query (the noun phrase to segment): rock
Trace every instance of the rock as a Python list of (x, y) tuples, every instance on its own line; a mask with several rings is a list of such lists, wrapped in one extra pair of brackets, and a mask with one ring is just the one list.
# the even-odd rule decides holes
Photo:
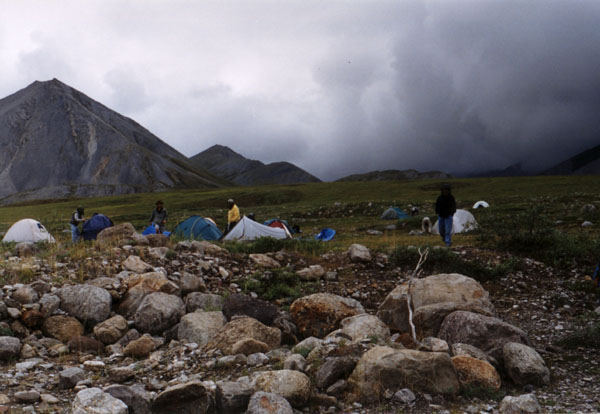
[(99, 388), (90, 388), (79, 391), (76, 395), (71, 408), (71, 414), (128, 414), (128, 409), (126, 404), (120, 400), (115, 398), (109, 394), (104, 392)]
[(15, 245), (15, 254), (20, 257), (26, 257), (33, 256), (38, 250), (36, 245), (32, 242), (20, 242)]
[(203, 252), (209, 255), (219, 255), (228, 254), (227, 250), (207, 241), (192, 241), (192, 249), (198, 252)]
[(144, 335), (140, 338), (132, 341), (128, 343), (123, 352), (125, 356), (130, 356), (136, 358), (144, 358), (148, 356), (156, 347), (155, 343), (149, 335)]
[(294, 411), (288, 401), (283, 397), (274, 393), (262, 392), (256, 392), (251, 396), (246, 414), (294, 414)]
[(147, 237), (143, 235), (136, 232), (134, 232), (131, 236), (130, 240), (127, 240), (127, 242), (131, 242), (131, 244), (138, 246), (147, 246), (151, 245)]
[(245, 295), (237, 294), (233, 294), (225, 298), (222, 309), (224, 316), (230, 321), (233, 316), (240, 315), (247, 316), (255, 319), (266, 325), (271, 326), (278, 314), (279, 308), (275, 305), (265, 301)]
[(376, 316), (364, 313), (345, 318), (340, 323), (341, 332), (351, 337), (353, 342), (357, 342), (368, 338), (374, 342), (387, 342), (390, 338), (390, 332), (388, 327)]
[(297, 299), (292, 304), (290, 308), (290, 312), (301, 336), (306, 337), (310, 336), (323, 337), (333, 330), (337, 329), (340, 321), (345, 318), (359, 314), (364, 313), (362, 305), (356, 300), (326, 293), (317, 293)]
[(94, 334), (99, 340), (105, 344), (112, 344), (116, 342), (127, 332), (128, 328), (128, 324), (126, 319), (123, 316), (117, 315), (98, 324), (94, 328)]
[(194, 292), (205, 289), (205, 284), (201, 278), (188, 272), (184, 272), (179, 281), (179, 285), (183, 296), (189, 293)]
[(348, 380), (361, 400), (368, 402), (376, 401), (381, 398), (386, 389), (399, 389), (407, 387), (425, 392), (451, 394), (458, 392), (459, 388), (458, 377), (449, 355), (445, 353), (425, 352), (406, 349), (398, 350), (383, 346), (377, 346), (365, 352)]
[(159, 394), (154, 401), (152, 408), (152, 414), (170, 414), (174, 413), (183, 414), (206, 414), (213, 406), (213, 402), (211, 396), (205, 386), (199, 381), (192, 381), (186, 383), (174, 385)]
[(298, 354), (291, 354), (285, 359), (283, 367), (288, 370), (294, 370), (302, 372), (304, 371), (306, 365), (306, 361), (304, 357), (302, 355)]
[(300, 372), (289, 370), (279, 370), (275, 371), (267, 371), (258, 374), (255, 380), (255, 386), (257, 390), (274, 393), (282, 396), (294, 407), (303, 407), (307, 402), (311, 393), (311, 383), (309, 377)]
[(75, 336), (69, 340), (68, 345), (71, 352), (93, 353), (100, 354), (104, 352), (104, 344), (92, 338), (84, 336)]
[(195, 312), (184, 315), (181, 319), (178, 329), (177, 336), (180, 341), (195, 342), (201, 347), (205, 346), (223, 327), (228, 322), (222, 312), (218, 311), (216, 312)]
[(23, 324), (30, 329), (35, 329), (40, 328), (44, 320), (44, 315), (40, 311), (33, 309), (24, 311), (20, 319)]
[(243, 343), (250, 339), (264, 343), (270, 350), (280, 345), (281, 337), (281, 331), (275, 328), (271, 328), (250, 317), (240, 317), (234, 319), (225, 325), (222, 329), (205, 347), (206, 350), (217, 349), (227, 355), (234, 354), (233, 349), (240, 347), (235, 345), (241, 341)]
[(90, 285), (75, 285), (62, 288), (57, 291), (57, 296), (61, 299), (60, 308), (70, 315), (75, 317), (85, 324), (94, 325), (99, 322), (103, 321), (109, 317), (111, 309), (112, 299), (110, 293), (105, 289)]
[(248, 355), (246, 363), (250, 366), (258, 366), (263, 365), (269, 362), (269, 357), (263, 353), (258, 352), (260, 353), (256, 353)]
[(517, 342), (529, 345), (529, 340), (526, 334), (522, 330), (499, 319), (465, 311), (456, 311), (447, 316), (442, 325), (439, 332), (439, 338), (446, 340), (449, 344), (460, 343), (466, 343), (476, 347), (489, 354), (499, 361), (502, 361), (502, 348), (506, 342)]
[(529, 384), (540, 385), (549, 384), (550, 380), (550, 373), (541, 356), (532, 348), (521, 343), (506, 342), (503, 347), (504, 366), (509, 376), (514, 383), (518, 385), (525, 385)]
[(394, 403), (408, 404), (412, 404), (416, 399), (415, 395), (411, 390), (407, 388), (403, 388), (393, 394), (392, 401)]
[(447, 342), (441, 339), (433, 337), (428, 337), (421, 340), (421, 345), (423, 349), (419, 349), (431, 352), (444, 352), (448, 353), (450, 350), (449, 346)]
[(340, 379), (346, 379), (354, 369), (356, 365), (356, 361), (346, 355), (342, 357), (338, 357), (328, 358), (319, 368), (316, 374), (316, 386), (321, 389), (326, 389)]
[[(489, 316), (493, 316), (495, 311), (488, 294), (478, 282), (471, 278), (458, 274), (440, 274), (414, 280), (411, 287), (411, 292), (414, 314), (413, 318), (418, 336), (423, 337), (436, 337), (443, 321), (448, 314), (458, 310), (465, 310), (483, 314)], [(393, 331), (410, 332), (407, 303), (408, 281), (394, 288), (380, 306), (377, 315)]]
[(451, 346), (452, 356), (470, 356), (481, 360), (486, 361), (495, 366), (496, 366), (497, 362), (493, 357), (491, 357), (476, 347), (468, 344), (460, 343), (456, 343)]
[(185, 298), (186, 310), (187, 313), (193, 312), (198, 310), (205, 311), (221, 311), (223, 306), (224, 300), (222, 296), (214, 294), (209, 294), (197, 292), (189, 293)]
[(467, 388), (471, 387), (478, 388), (483, 388), (495, 391), (499, 390), (501, 385), (501, 381), (498, 373), (494, 367), (486, 361), (484, 361), (468, 356), (452, 356), (452, 362), (458, 374), (459, 382), (463, 388)]
[(11, 298), (21, 304), (29, 304), (37, 302), (39, 298), (37, 291), (30, 286), (26, 285), (18, 288), (12, 293)]
[(127, 318), (133, 318), (137, 309), (142, 301), (148, 294), (156, 292), (161, 292), (169, 294), (177, 294), (179, 288), (162, 273), (158, 272), (151, 272), (142, 274), (131, 274), (125, 281), (128, 290), (122, 301), (119, 305), (118, 312)]
[(296, 272), (300, 279), (307, 281), (316, 281), (325, 275), (325, 269), (320, 265), (312, 265), (302, 269)]
[(133, 234), (136, 233), (135, 229), (131, 223), (122, 223), (120, 224), (103, 229), (97, 236), (97, 243), (104, 245), (108, 245), (112, 244), (115, 245), (132, 238)]
[(372, 260), (371, 255), (368, 248), (362, 245), (358, 244), (353, 244), (348, 248), (347, 253), (349, 257), (352, 262), (369, 262)]
[(593, 226), (593, 223), (589, 221), (584, 221), (581, 225), (581, 227), (589, 227)]
[(217, 383), (216, 394), (216, 400), (218, 411), (224, 413), (242, 413), (246, 411), (251, 397), (254, 392), (253, 387), (249, 384), (241, 382), (226, 381)]
[(516, 397), (510, 396), (504, 397), (500, 404), (499, 409), (499, 414), (529, 414), (542, 413), (542, 409), (536, 397), (532, 394), (524, 394)]
[(292, 348), (292, 352), (296, 353), (300, 353), (304, 355), (308, 355), (312, 350), (323, 343), (323, 340), (318, 338), (312, 337), (308, 337), (296, 345)]
[(104, 391), (114, 397), (120, 400), (126, 404), (129, 410), (129, 414), (146, 414), (151, 412), (151, 404), (152, 398), (151, 394), (146, 391), (143, 386), (137, 384), (132, 386), (116, 385), (112, 385), (105, 388)]
[(74, 317), (60, 315), (50, 317), (45, 320), (42, 326), (42, 330), (45, 335), (59, 340), (64, 343), (68, 343), (69, 340), (74, 337), (83, 335), (84, 331), (83, 325)]
[(328, 395), (337, 396), (341, 396), (348, 390), (349, 386), (348, 382), (346, 380), (340, 379), (328, 388), (327, 388), (326, 392)]
[(21, 349), (20, 354), (20, 358), (22, 359), (26, 359), (33, 358), (37, 355), (34, 349), (31, 345), (28, 344), (24, 344)]
[(124, 268), (130, 271), (137, 273), (144, 273), (152, 271), (153, 267), (149, 264), (145, 262), (139, 257), (134, 255), (130, 255), (122, 264)]
[(86, 374), (84, 370), (78, 367), (69, 367), (59, 372), (59, 387), (63, 389), (69, 389), (74, 388), (76, 384), (80, 381), (84, 380), (86, 378)]
[(244, 338), (234, 343), (231, 349), (231, 353), (235, 355), (243, 354), (244, 355), (249, 355), (257, 353), (264, 353), (269, 351), (270, 349), (269, 345), (261, 341), (251, 338)]
[[(127, 367), (114, 367), (109, 369), (108, 376), (111, 381), (115, 383), (122, 383), (134, 378), (135, 376), (135, 372), (133, 368)], [(110, 394), (117, 398), (122, 399), (113, 394)], [(128, 406), (130, 405), (126, 403)]]
[(34, 390), (29, 390), (27, 391), (21, 391), (14, 393), (14, 397), (17, 403), (26, 404), (32, 404), (37, 402), (40, 401), (40, 397), (41, 397), (39, 392)]
[(169, 237), (164, 234), (147, 234), (146, 237), (148, 241), (150, 246), (152, 246), (156, 248), (164, 247), (169, 245)]
[(140, 331), (155, 334), (159, 334), (178, 323), (180, 319), (185, 313), (185, 306), (180, 297), (160, 292), (155, 292), (144, 297), (141, 302), (134, 316), (135, 326)]
[(267, 268), (280, 268), (281, 266), (279, 262), (275, 260), (264, 254), (250, 254), (249, 257), (256, 265)]
[(40, 306), (40, 311), (45, 318), (50, 316), (59, 308), (60, 304), (60, 299), (58, 296), (51, 294), (44, 294), (39, 302)]
[[(156, 260), (162, 260), (166, 258), (166, 255), (170, 248), (166, 247), (152, 247), (148, 249), (148, 255), (152, 258)], [(151, 241), (150, 244), (152, 245)]]

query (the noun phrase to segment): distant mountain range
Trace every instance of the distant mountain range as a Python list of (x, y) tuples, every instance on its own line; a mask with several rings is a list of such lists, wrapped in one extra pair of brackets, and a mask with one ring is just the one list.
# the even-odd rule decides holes
[(34, 199), (78, 197), (108, 195), (184, 187), (220, 187), (230, 184), (200, 168), (191, 165), (186, 157), (134, 121), (110, 109), (60, 81), (55, 79), (45, 82), (36, 82), (17, 92), (0, 100), (0, 200), (5, 203)]
[(392, 170), (374, 171), (362, 174), (354, 174), (335, 180), (343, 182), (348, 181), (381, 181), (404, 180), (433, 179), (447, 179), (452, 178), (452, 175), (443, 172), (437, 171), (419, 172), (413, 169), (407, 170)]
[(274, 184), (288, 184), (320, 182), (318, 178), (289, 162), (278, 162), (266, 164), (256, 160), (250, 160), (232, 150), (228, 146), (214, 145), (206, 150), (190, 158), (190, 162), (195, 166), (206, 170), (215, 175), (235, 184), (244, 186)]
[(543, 175), (588, 175), (600, 174), (600, 145), (599, 145), (582, 152), (548, 169), (542, 172)]

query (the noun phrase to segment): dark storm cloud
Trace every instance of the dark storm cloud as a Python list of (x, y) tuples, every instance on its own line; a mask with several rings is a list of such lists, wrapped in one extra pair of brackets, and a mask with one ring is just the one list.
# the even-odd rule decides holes
[(69, 7), (56, 8), (51, 2), (23, 1), (6, 3), (0, 18), (0, 55), (2, 59), (0, 92), (11, 93), (35, 80), (56, 77), (139, 122), (189, 157), (216, 143), (229, 146), (248, 157), (267, 162), (288, 160), (327, 180), (353, 173), (394, 168), (438, 169), (461, 174), (506, 167), (519, 161), (532, 170), (539, 170), (600, 142), (600, 5), (599, 1), (545, 0), (495, 1), (370, 1), (342, 2), (253, 0), (244, 3), (229, 1), (86, 1), (66, 1)]

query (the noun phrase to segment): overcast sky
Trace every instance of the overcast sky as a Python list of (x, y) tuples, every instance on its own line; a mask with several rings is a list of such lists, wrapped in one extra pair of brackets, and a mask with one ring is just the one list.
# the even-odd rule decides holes
[(0, 0), (0, 98), (39, 80), (57, 78), (140, 123), (188, 157), (216, 144), (226, 145), (245, 156), (267, 162), (288, 160), (327, 181), (352, 173), (386, 169), (442, 170), (459, 174), (505, 167), (521, 161), (529, 169), (543, 168), (600, 143), (600, 0), (553, 0), (492, 1), (264, 0), (167, 0)]

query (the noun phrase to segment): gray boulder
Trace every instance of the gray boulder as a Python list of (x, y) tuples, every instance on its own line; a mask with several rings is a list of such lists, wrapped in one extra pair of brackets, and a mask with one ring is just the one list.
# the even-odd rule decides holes
[(180, 341), (194, 342), (203, 347), (220, 331), (227, 322), (225, 317), (222, 312), (218, 311), (216, 312), (195, 312), (189, 313), (183, 316), (180, 321), (177, 334)]
[(152, 397), (150, 393), (146, 391), (142, 385), (136, 385), (131, 386), (119, 385), (112, 385), (104, 389), (105, 392), (125, 403), (127, 406), (130, 414), (145, 414), (150, 413)]
[(72, 414), (128, 414), (128, 406), (122, 401), (115, 398), (109, 394), (104, 392), (99, 388), (89, 388), (78, 392), (72, 404), (71, 411)]
[(364, 313), (356, 315), (343, 319), (340, 323), (340, 329), (342, 333), (352, 338), (352, 341), (356, 342), (361, 340), (368, 339), (379, 342), (386, 342), (390, 337), (390, 331), (383, 321), (382, 321), (376, 316)]
[(204, 385), (199, 381), (192, 381), (175, 385), (168, 388), (159, 394), (154, 401), (152, 408), (152, 414), (170, 414), (174, 413), (181, 414), (205, 414), (214, 407), (214, 402), (211, 395)]
[(326, 273), (324, 268), (320, 265), (312, 265), (302, 269), (296, 272), (300, 279), (307, 281), (317, 281), (321, 279)]
[(185, 296), (186, 312), (188, 313), (193, 312), (198, 310), (205, 311), (221, 311), (223, 306), (224, 299), (221, 295), (196, 292), (192, 292)]
[(110, 294), (107, 290), (94, 286), (85, 284), (81, 285), (68, 286), (58, 290), (57, 295), (61, 300), (60, 308), (83, 323), (93, 325), (103, 321), (109, 317), (111, 309), (112, 299)]
[(504, 366), (509, 376), (516, 385), (525, 385), (529, 384), (540, 385), (549, 384), (550, 380), (550, 374), (542, 357), (533, 348), (519, 343), (511, 342), (504, 344), (503, 350)]
[(232, 294), (225, 299), (222, 310), (225, 316), (229, 321), (234, 316), (239, 315), (248, 316), (255, 319), (268, 326), (272, 325), (279, 312), (279, 308), (272, 303), (248, 296), (239, 294)]
[(99, 340), (105, 344), (112, 344), (118, 341), (128, 330), (128, 325), (127, 321), (122, 315), (117, 315), (98, 324), (94, 328), (94, 334)]
[(288, 401), (283, 397), (275, 393), (263, 392), (256, 392), (251, 396), (246, 414), (294, 414), (294, 411)]
[(311, 393), (311, 382), (308, 376), (298, 371), (288, 370), (282, 370), (261, 372), (257, 376), (254, 383), (257, 390), (274, 393), (283, 396), (294, 407), (302, 407), (307, 403)]
[(29, 285), (25, 285), (18, 288), (12, 293), (11, 298), (21, 304), (29, 304), (37, 302), (39, 298), (38, 292)]
[(16, 358), (19, 356), (21, 348), (21, 341), (17, 338), (9, 336), (0, 336), (0, 361), (5, 361)]
[(150, 272), (154, 269), (151, 265), (145, 262), (138, 256), (130, 255), (122, 264), (125, 269), (133, 272), (141, 274), (146, 272)]
[(326, 360), (319, 368), (316, 375), (316, 386), (322, 389), (326, 389), (340, 379), (346, 379), (353, 371), (356, 365), (356, 361), (346, 355), (341, 357), (333, 357)]
[(77, 383), (82, 380), (86, 378), (86, 375), (84, 370), (78, 367), (69, 367), (59, 372), (59, 387), (63, 389), (69, 389), (74, 388)]
[(536, 397), (532, 394), (524, 394), (516, 397), (510, 396), (504, 397), (500, 404), (499, 409), (499, 414), (531, 414), (542, 413), (542, 409)]
[(250, 384), (242, 382), (226, 381), (217, 383), (216, 394), (216, 400), (218, 411), (224, 413), (244, 413), (248, 407), (249, 402), (254, 390)]
[(353, 244), (348, 248), (347, 253), (349, 257), (352, 262), (371, 262), (372, 258), (368, 248), (362, 245), (358, 244)]
[(60, 304), (60, 299), (57, 295), (47, 293), (42, 296), (39, 302), (40, 306), (40, 311), (45, 318), (50, 316), (59, 308)]
[(144, 297), (135, 313), (134, 319), (136, 327), (139, 331), (154, 334), (158, 334), (163, 332), (178, 323), (180, 319), (185, 313), (185, 306), (180, 297), (160, 292), (155, 292)]

